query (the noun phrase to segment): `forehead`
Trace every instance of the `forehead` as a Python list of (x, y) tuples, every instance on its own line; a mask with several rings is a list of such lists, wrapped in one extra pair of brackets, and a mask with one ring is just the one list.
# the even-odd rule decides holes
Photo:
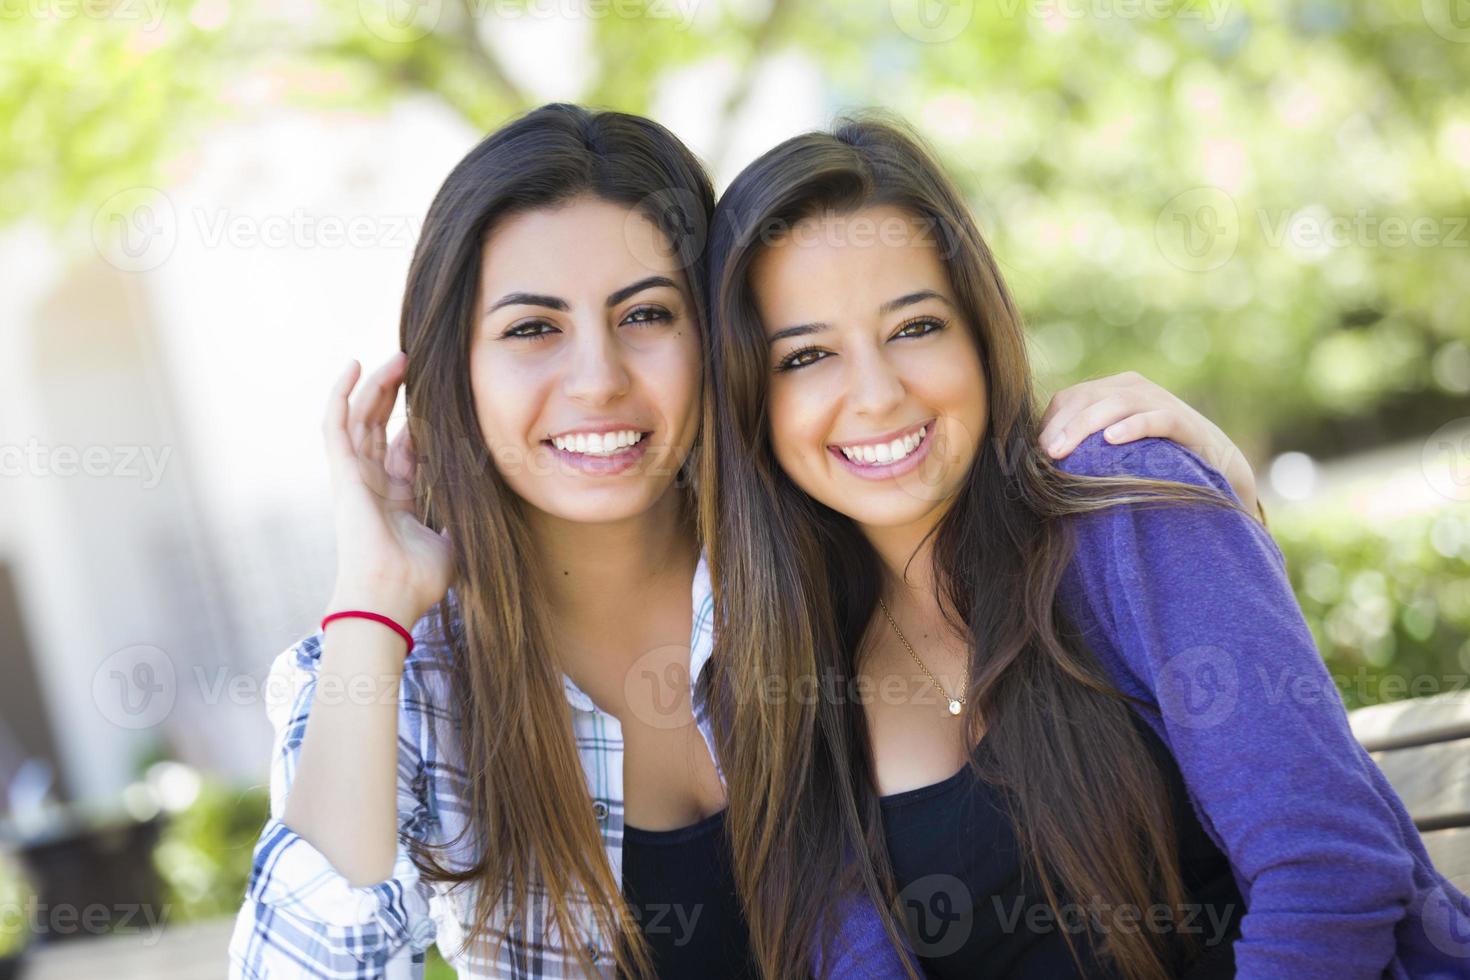
[(481, 284), (487, 289), (549, 289), (560, 283), (568, 295), (578, 286), (600, 289), (619, 286), (653, 275), (664, 275), (684, 285), (684, 270), (666, 236), (644, 214), (630, 207), (584, 195), (552, 208), (542, 208), (514, 214), (497, 223), (486, 238), (481, 261)]
[(947, 272), (941, 259), (932, 223), (893, 206), (878, 206), (845, 213), (822, 213), (796, 223), (760, 251), (751, 265), (751, 284), (764, 314), (784, 318), (789, 315), (824, 317), (823, 309), (873, 307), (917, 288), (929, 288), (948, 293)]

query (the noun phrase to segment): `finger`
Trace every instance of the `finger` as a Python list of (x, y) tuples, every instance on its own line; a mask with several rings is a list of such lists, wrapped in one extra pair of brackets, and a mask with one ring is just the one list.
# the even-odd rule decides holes
[(1142, 388), (1153, 384), (1135, 372), (1128, 371), (1087, 380), (1068, 386), (1054, 394), (1041, 418), (1044, 432), (1056, 433), (1059, 425), (1064, 425), (1077, 411), (1119, 389)]
[(414, 479), (416, 467), (416, 460), (413, 455), (411, 437), (409, 428), (406, 424), (394, 438), (387, 451), (384, 466), (388, 481), (387, 491), (389, 502), (399, 509), (409, 510), (415, 502), (414, 489)]
[(1042, 442), (1043, 448), (1055, 459), (1069, 454), (1087, 436), (1135, 413), (1135, 408), (1125, 393), (1115, 393), (1107, 395), (1083, 407), (1063, 423), (1057, 419), (1053, 424), (1053, 431), (1049, 438)]
[[(353, 402), (349, 414), (349, 433), (359, 454), (369, 454), (380, 460), (386, 449), (386, 426), (406, 365), (406, 355), (400, 352), (389, 359), (370, 376)], [(381, 434), (374, 431), (379, 429), (384, 430)]]
[[(1094, 406), (1110, 398), (1130, 399), (1132, 395), (1131, 389), (1114, 386), (1105, 387), (1092, 383), (1084, 387), (1079, 385), (1058, 394), (1058, 409), (1043, 427), (1038, 440), (1043, 447), (1061, 446), (1066, 434), (1074, 434), (1080, 416)], [(1088, 434), (1088, 432), (1077, 434), (1073, 444)], [(1144, 406), (1134, 406), (1135, 410), (1141, 410)]]
[(1059, 413), (1070, 416), (1078, 406), (1087, 400), (1088, 393), (1098, 385), (1096, 379), (1077, 383), (1066, 387), (1053, 394), (1041, 418), (1044, 429)]
[(1112, 444), (1124, 444), (1148, 437), (1171, 438), (1175, 435), (1175, 416), (1168, 409), (1156, 409), (1133, 414), (1106, 426), (1104, 433), (1105, 440)]
[(385, 462), (385, 466), (390, 475), (397, 480), (404, 480), (411, 479), (414, 462), (411, 455), (411, 450), (407, 446), (409, 439), (409, 429), (406, 424), (397, 434), (389, 445)]
[(339, 464), (352, 456), (352, 446), (347, 427), (349, 407), (348, 398), (360, 372), (360, 363), (352, 358), (336, 379), (327, 399), (322, 425), (322, 432), (330, 463)]

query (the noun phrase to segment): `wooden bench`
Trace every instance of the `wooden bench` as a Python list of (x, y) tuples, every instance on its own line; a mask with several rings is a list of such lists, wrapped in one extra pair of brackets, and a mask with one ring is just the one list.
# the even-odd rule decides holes
[(1419, 830), (1434, 866), (1450, 881), (1463, 889), (1470, 883), (1470, 691), (1461, 691), (1361, 708), (1348, 714), (1352, 732), (1382, 770), (1404, 803)]

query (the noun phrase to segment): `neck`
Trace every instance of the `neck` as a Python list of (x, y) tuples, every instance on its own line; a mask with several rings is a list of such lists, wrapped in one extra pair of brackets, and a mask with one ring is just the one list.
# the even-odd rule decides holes
[(650, 510), (616, 522), (594, 524), (566, 521), (532, 509), (528, 518), (536, 551), (533, 566), (548, 602), (555, 647), (580, 687), (582, 673), (608, 661), (608, 653), (619, 646), (620, 637), (635, 643), (640, 617), (630, 615), (630, 610), (650, 611), (658, 605), (657, 598), (677, 588), (687, 608), (692, 575), (698, 561), (698, 538), (692, 523), (684, 516), (678, 492), (670, 490)]
[(698, 559), (697, 536), (691, 523), (682, 516), (676, 491), (669, 491), (648, 511), (618, 521), (605, 523), (571, 522), (533, 511), (529, 520), (536, 551), (535, 568), (555, 616), (574, 616), (605, 600), (637, 591), (646, 584), (691, 570)]
[(933, 553), (934, 536), (932, 532), (942, 519), (947, 508), (938, 508), (921, 520), (908, 525), (879, 527), (863, 526), (861, 531), (877, 553), (884, 570), (884, 580), (881, 594), (891, 608), (907, 608), (918, 617), (926, 619), (939, 614), (940, 607)]

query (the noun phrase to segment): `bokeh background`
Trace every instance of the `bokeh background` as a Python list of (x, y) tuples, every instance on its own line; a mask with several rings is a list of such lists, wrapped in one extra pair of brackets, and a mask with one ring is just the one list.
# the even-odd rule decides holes
[(859, 107), (882, 106), (910, 119), (941, 153), (970, 199), (1025, 314), (1043, 389), (1130, 368), (1175, 391), (1220, 424), (1250, 456), (1303, 608), (1348, 707), (1465, 688), (1470, 663), (1470, 6), (1462, 0), (312, 0), (0, 0), (0, 778), (7, 859), (0, 866), (0, 954), (28, 945), (27, 976), (224, 976), (223, 945), (266, 806), (268, 663), (320, 617), (335, 566), (318, 426), (327, 386), (349, 356), (373, 366), (394, 350), (402, 285), (421, 218), (443, 175), (484, 133), (532, 105), (563, 99), (648, 114), (672, 128), (708, 163), (719, 187), (772, 143)]

